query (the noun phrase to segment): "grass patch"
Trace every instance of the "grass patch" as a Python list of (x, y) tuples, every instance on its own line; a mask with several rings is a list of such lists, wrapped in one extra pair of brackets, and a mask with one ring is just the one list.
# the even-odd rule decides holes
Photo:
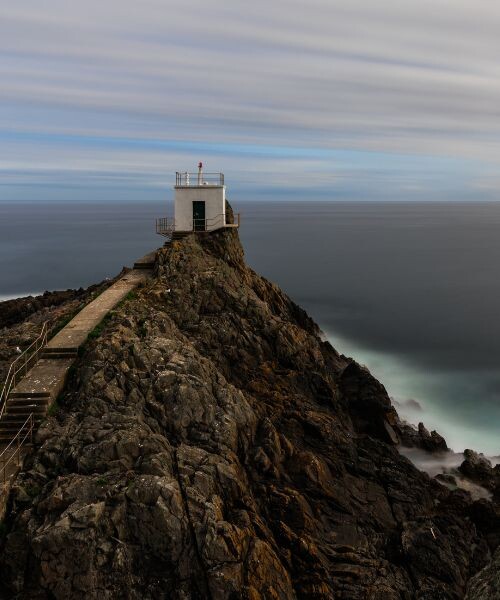
[(60, 409), (60, 405), (59, 405), (57, 400), (55, 400), (49, 407), (47, 411), (47, 415), (50, 416), (55, 416), (58, 412)]
[(81, 306), (70, 313), (57, 322), (52, 328), (49, 333), (49, 338), (51, 339), (65, 327), (78, 313), (82, 310), (83, 306)]
[(101, 334), (103, 330), (104, 326), (102, 322), (101, 322), (88, 334), (88, 338), (86, 339), (90, 340), (97, 339)]
[(96, 481), (97, 484), (103, 486), (107, 484), (108, 482), (106, 478), (104, 477), (99, 477)]
[(147, 335), (147, 328), (146, 323), (147, 319), (146, 318), (142, 318), (138, 321), (139, 331), (139, 336), (144, 339)]
[(88, 334), (87, 340), (91, 340), (96, 339), (101, 335), (104, 329), (113, 316), (113, 315), (109, 313), (104, 316), (104, 317), (100, 323)]
[(115, 308), (114, 310), (116, 310), (122, 307), (126, 302), (134, 300), (137, 298), (137, 294), (135, 291), (131, 290), (125, 296), (118, 304)]

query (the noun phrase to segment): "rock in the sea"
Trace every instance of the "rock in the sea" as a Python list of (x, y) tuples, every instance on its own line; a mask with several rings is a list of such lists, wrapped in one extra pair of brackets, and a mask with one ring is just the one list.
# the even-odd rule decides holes
[[(3, 525), (0, 558), (2, 597), (20, 600), (134, 599), (283, 600), (298, 599), (335, 600), (460, 599), (475, 585), (474, 576), (486, 566), (496, 542), (484, 532), (491, 502), (474, 511), (472, 498), (462, 490), (449, 490), (417, 469), (396, 450), (404, 433), (384, 387), (363, 367), (337, 353), (321, 336), (318, 326), (277, 287), (246, 267), (236, 231), (228, 230), (205, 236), (189, 236), (158, 252), (153, 281), (118, 307), (98, 338), (88, 342), (72, 374), (56, 417), (45, 423), (13, 487)], [(419, 428), (418, 443), (445, 450), (443, 439)]]
[(490, 460), (485, 457), (485, 456), (470, 449), (466, 449), (464, 452), (464, 460), (460, 466), (459, 469), (461, 473), (473, 481), (487, 488), (491, 488), (495, 475)]

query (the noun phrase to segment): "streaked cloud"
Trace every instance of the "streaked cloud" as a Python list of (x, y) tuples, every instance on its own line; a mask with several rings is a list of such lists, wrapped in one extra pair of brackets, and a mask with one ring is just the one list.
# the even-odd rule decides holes
[(47, 187), (67, 184), (108, 189), (119, 184), (147, 191), (169, 185), (173, 170), (188, 168), (201, 158), (214, 170), (223, 169), (243, 194), (265, 193), (339, 195), (344, 197), (497, 198), (500, 160), (500, 85), (499, 42), (500, 8), (486, 0), (360, 1), (313, 0), (306, 4), (292, 0), (237, 2), (97, 0), (75, 3), (59, 0), (26, 0), (21, 3), (5, 3), (0, 9), (0, 140), (0, 200), (23, 196), (23, 185), (31, 195), (38, 182)]

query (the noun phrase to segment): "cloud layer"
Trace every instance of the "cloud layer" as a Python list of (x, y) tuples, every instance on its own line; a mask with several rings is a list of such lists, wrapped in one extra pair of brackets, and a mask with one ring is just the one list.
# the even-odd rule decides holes
[(500, 37), (500, 7), (486, 0), (420, 1), (312, 0), (306, 4), (293, 0), (241, 2), (186, 0), (88, 0), (82, 4), (58, 0), (26, 0), (21, 3), (5, 3), (0, 9), (0, 123), (1, 199), (46, 194), (51, 185), (103, 189), (118, 186), (148, 190), (168, 185), (173, 170), (188, 168), (201, 158), (214, 170), (224, 170), (242, 193), (278, 193), (320, 197), (401, 198), (496, 198), (500, 157)]

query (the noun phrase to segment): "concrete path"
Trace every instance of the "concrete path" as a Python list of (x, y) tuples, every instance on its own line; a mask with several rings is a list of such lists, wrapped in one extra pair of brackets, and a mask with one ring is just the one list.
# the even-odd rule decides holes
[(88, 335), (117, 304), (131, 291), (141, 282), (147, 279), (150, 275), (148, 269), (142, 268), (139, 270), (133, 270), (116, 282), (93, 301), (85, 307), (53, 338), (49, 341), (46, 347), (48, 349), (76, 349), (84, 343)]
[(62, 388), (66, 374), (74, 360), (74, 356), (63, 359), (40, 359), (21, 381), (17, 385), (11, 393), (11, 398), (18, 397), (31, 397), (35, 394), (43, 394), (52, 401), (56, 399)]
[[(21, 380), (11, 392), (6, 402), (5, 412), (0, 420), (0, 453), (16, 435), (27, 419), (32, 415), (35, 428), (46, 416), (48, 407), (53, 403), (64, 388), (68, 372), (77, 355), (78, 348), (86, 341), (88, 336), (111, 310), (141, 283), (151, 278), (156, 252), (153, 252), (135, 262), (133, 269), (113, 284), (84, 308), (59, 332), (50, 340), (43, 350), (42, 356)], [(4, 508), (5, 493), (18, 469), (17, 461), (12, 461), (5, 467), (11, 452), (10, 448), (0, 459), (0, 485), (4, 484), (0, 492), (0, 519)]]

